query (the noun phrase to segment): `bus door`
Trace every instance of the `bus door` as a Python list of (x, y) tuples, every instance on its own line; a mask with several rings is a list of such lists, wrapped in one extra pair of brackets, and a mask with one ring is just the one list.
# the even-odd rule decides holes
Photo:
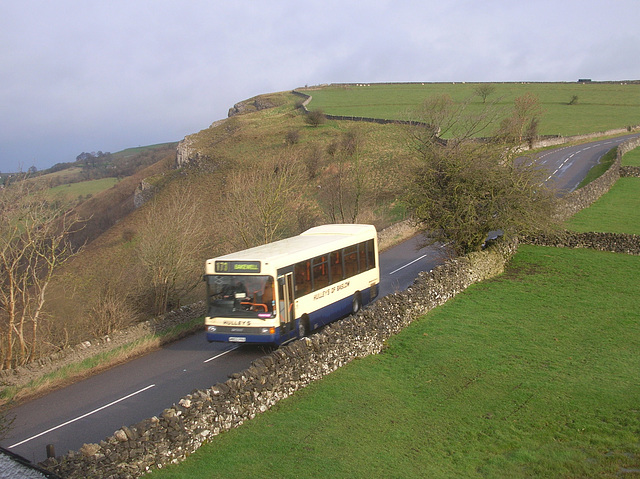
[(287, 273), (278, 277), (278, 299), (280, 324), (281, 338), (286, 339), (290, 338), (295, 327), (295, 318), (293, 288), (293, 273)]

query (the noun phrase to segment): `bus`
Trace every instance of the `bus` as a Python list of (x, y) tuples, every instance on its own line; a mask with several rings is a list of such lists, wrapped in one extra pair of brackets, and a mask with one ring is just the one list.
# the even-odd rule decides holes
[(373, 225), (351, 224), (329, 224), (312, 228), (297, 236), (207, 260), (205, 266), (207, 309), (205, 317), (206, 337), (209, 342), (219, 342), (280, 345), (305, 336), (316, 329), (359, 310), (378, 296), (379, 268), (377, 233)]

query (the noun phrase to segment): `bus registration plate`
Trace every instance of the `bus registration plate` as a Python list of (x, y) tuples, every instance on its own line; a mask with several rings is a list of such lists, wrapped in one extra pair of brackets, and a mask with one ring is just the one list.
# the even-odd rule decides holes
[(233, 337), (229, 337), (229, 342), (234, 342), (238, 343), (242, 342), (246, 342), (246, 337), (235, 337), (231, 336)]

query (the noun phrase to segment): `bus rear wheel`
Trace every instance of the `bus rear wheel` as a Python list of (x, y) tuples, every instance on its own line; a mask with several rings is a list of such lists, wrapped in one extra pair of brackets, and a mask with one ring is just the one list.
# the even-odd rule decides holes
[(352, 305), (352, 313), (355, 314), (359, 312), (362, 306), (362, 301), (361, 296), (359, 292), (358, 292), (354, 295)]

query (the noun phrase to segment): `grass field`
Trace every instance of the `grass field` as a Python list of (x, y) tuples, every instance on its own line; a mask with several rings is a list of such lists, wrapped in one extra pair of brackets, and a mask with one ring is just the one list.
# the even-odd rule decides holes
[(640, 146), (626, 153), (622, 158), (622, 165), (627, 166), (640, 166)]
[(302, 477), (370, 478), (375, 477), (615, 477), (622, 470), (640, 467), (640, 380), (640, 326), (637, 313), (640, 307), (640, 257), (581, 250), (522, 246), (504, 275), (497, 279), (475, 285), (391, 339), (384, 353), (351, 363), (281, 403), (240, 428), (214, 438), (182, 464), (154, 472), (151, 477), (193, 478)]
[(115, 185), (119, 180), (116, 178), (103, 178), (103, 179), (87, 181), (62, 185), (50, 189), (48, 193), (49, 195), (54, 196), (61, 195), (70, 200), (80, 197), (86, 197), (89, 195), (94, 195)]
[[(506, 107), (512, 105), (515, 98), (529, 92), (537, 96), (544, 110), (538, 133), (545, 135), (561, 135), (565, 136), (603, 131), (640, 124), (640, 84), (593, 83), (589, 84), (567, 83), (495, 83), (495, 92), (487, 98), (487, 103), (500, 99), (499, 104)], [(409, 111), (421, 103), (424, 99), (434, 95), (447, 94), (456, 100), (463, 100), (472, 96), (478, 84), (470, 83), (427, 83), (423, 84), (373, 84), (369, 86), (333, 86), (307, 91), (313, 98), (308, 109), (320, 109), (329, 114), (371, 117), (393, 119), (407, 119)], [(482, 100), (477, 96), (473, 103), (477, 109), (481, 106)], [(568, 105), (574, 95), (578, 97), (577, 104)]]
[(567, 223), (567, 227), (572, 230), (582, 232), (592, 231), (603, 232), (626, 233), (640, 235), (640, 178), (620, 178), (614, 185), (608, 193), (604, 195), (590, 207), (577, 213)]

